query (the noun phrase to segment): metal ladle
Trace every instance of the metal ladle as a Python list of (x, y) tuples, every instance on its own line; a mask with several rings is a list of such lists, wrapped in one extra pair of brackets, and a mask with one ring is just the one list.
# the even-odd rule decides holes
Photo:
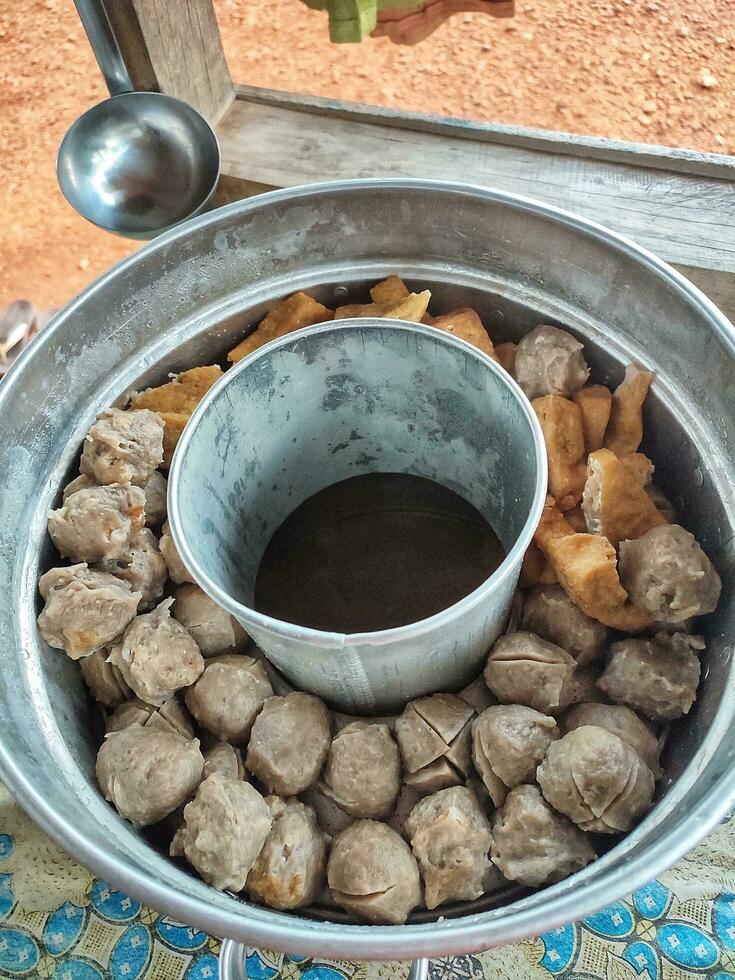
[(220, 153), (216, 135), (206, 120), (187, 103), (165, 94), (135, 91), (106, 14), (99, 0), (75, 0), (76, 7), (112, 97), (86, 111), (70, 128), (61, 144), (57, 161), (57, 176), (62, 193), (77, 212), (99, 227), (129, 238), (150, 239), (172, 226), (205, 210), (217, 186), (220, 166)]

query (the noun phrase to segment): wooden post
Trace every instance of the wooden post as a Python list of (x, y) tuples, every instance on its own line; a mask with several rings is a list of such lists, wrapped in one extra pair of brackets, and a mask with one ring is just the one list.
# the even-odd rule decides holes
[(234, 89), (225, 58), (212, 0), (103, 0), (115, 37), (136, 89), (160, 91), (188, 102), (213, 124), (220, 119), (234, 98)]

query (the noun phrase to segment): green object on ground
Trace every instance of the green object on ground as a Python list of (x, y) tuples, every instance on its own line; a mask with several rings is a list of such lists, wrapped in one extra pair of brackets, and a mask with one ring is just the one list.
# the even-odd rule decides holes
[(311, 9), (328, 11), (330, 40), (335, 43), (358, 43), (373, 32), (377, 24), (378, 11), (387, 8), (419, 8), (424, 5), (422, 0), (301, 0)]

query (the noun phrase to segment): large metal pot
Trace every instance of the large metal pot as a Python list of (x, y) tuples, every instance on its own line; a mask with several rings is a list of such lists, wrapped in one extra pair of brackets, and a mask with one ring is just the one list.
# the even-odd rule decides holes
[[(62, 311), (19, 360), (0, 388), (0, 472), (4, 481), (0, 525), (0, 774), (21, 804), (61, 845), (105, 879), (167, 913), (213, 933), (290, 952), (352, 958), (404, 958), (472, 951), (520, 939), (588, 914), (653, 877), (683, 854), (723, 816), (735, 797), (735, 745), (732, 650), (735, 610), (733, 585), (735, 501), (731, 461), (735, 456), (734, 329), (703, 295), (657, 258), (594, 224), (542, 204), (482, 189), (417, 181), (372, 181), (325, 185), (280, 192), (233, 205), (175, 229), (120, 264)], [(53, 559), (45, 533), (46, 515), (76, 459), (83, 435), (97, 412), (136, 385), (162, 380), (167, 372), (218, 358), (279, 295), (304, 287), (331, 301), (335, 287), (362, 296), (365, 283), (397, 271), (414, 284), (435, 289), (437, 310), (470, 305), (479, 309), (497, 340), (517, 336), (542, 318), (566, 324), (584, 338), (588, 355), (598, 375), (613, 383), (630, 357), (652, 366), (657, 374), (647, 419), (647, 449), (657, 462), (656, 477), (720, 569), (725, 584), (720, 609), (708, 622), (708, 647), (701, 694), (690, 716), (674, 727), (665, 754), (667, 777), (658, 804), (638, 828), (573, 879), (535, 893), (498, 895), (435, 921), (417, 921), (401, 927), (365, 927), (273, 912), (215, 892), (158, 853), (102, 800), (95, 785), (87, 703), (76, 665), (41, 643), (35, 626), (38, 573)]]

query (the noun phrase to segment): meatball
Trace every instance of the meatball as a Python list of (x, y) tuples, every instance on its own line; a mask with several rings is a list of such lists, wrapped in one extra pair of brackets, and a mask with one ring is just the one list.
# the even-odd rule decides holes
[(111, 485), (90, 488), (73, 493), (59, 509), (49, 512), (48, 531), (53, 542), (60, 554), (75, 561), (97, 562), (124, 558), (130, 549), (132, 536), (144, 526), (144, 493), (139, 487)]
[[(420, 781), (419, 773), (429, 768), (429, 778), (440, 768), (447, 769), (447, 763), (456, 773), (466, 775), (470, 769), (471, 735), (470, 723), (475, 713), (474, 708), (462, 698), (453, 694), (437, 694), (410, 702), (395, 722), (395, 733), (405, 768), (409, 773), (417, 775), (416, 786)], [(444, 785), (452, 785), (462, 780), (458, 776)]]
[(185, 698), (188, 708), (202, 726), (220, 739), (238, 745), (246, 745), (255, 719), (265, 700), (274, 694), (263, 665), (252, 657), (236, 655), (224, 655), (206, 660), (203, 674), (186, 693)]
[(370, 820), (358, 820), (337, 834), (332, 844), (327, 870), (328, 884), (335, 901), (358, 918), (373, 924), (403, 924), (412, 910), (421, 903), (421, 887), (418, 866), (407, 844), (396, 831), (384, 824)]
[(670, 721), (688, 713), (695, 699), (700, 677), (700, 662), (694, 651), (705, 648), (701, 638), (678, 634), (667, 635), (658, 633), (653, 639), (625, 639), (613, 644), (610, 649), (610, 662), (597, 684), (613, 701), (629, 705), (653, 721)]
[(233, 651), (247, 640), (246, 633), (235, 619), (197, 586), (190, 583), (179, 585), (174, 594), (175, 602), (171, 612), (176, 619), (184, 625), (196, 641), (203, 656), (207, 658)]
[(91, 477), (83, 474), (78, 476), (65, 486), (62, 492), (62, 501), (66, 502), (71, 495), (81, 490), (88, 489), (100, 485)]
[(300, 692), (294, 692), (282, 697), (271, 697), (266, 700), (252, 727), (247, 756), (247, 765), (250, 771), (274, 793), (284, 796), (292, 796), (302, 792), (317, 780), (330, 748), (331, 736), (329, 715), (323, 703), (315, 696)]
[(204, 762), (198, 742), (170, 731), (136, 725), (108, 734), (99, 751), (96, 764), (97, 780), (106, 799), (112, 802), (119, 814), (139, 826), (146, 826), (160, 821), (185, 801), (194, 791), (200, 780)]
[(630, 830), (651, 805), (654, 789), (654, 776), (635, 750), (616, 735), (600, 727), (589, 725), (575, 729), (550, 745), (546, 757), (537, 770), (537, 779), (543, 794), (552, 807), (569, 818), (584, 830), (605, 833), (616, 833)]
[[(553, 717), (539, 713), (533, 709), (522, 705), (500, 705), (486, 709), (473, 723), (473, 755), (476, 767), (481, 776), (488, 769), (508, 787), (514, 787), (521, 783), (532, 781), (537, 767), (545, 755), (550, 743), (559, 737), (559, 730)], [(487, 789), (492, 794), (491, 787)]]
[(167, 520), (163, 526), (159, 546), (168, 568), (169, 576), (175, 584), (193, 583), (193, 580), (183, 563), (179, 555), (172, 538)]
[(721, 591), (720, 577), (694, 537), (678, 524), (657, 526), (638, 539), (620, 542), (619, 578), (635, 604), (649, 612), (656, 621), (669, 624), (680, 623), (690, 617), (702, 615), (714, 611), (718, 603)]
[(148, 528), (143, 528), (133, 534), (128, 552), (122, 557), (99, 562), (99, 569), (129, 582), (133, 590), (141, 594), (139, 610), (143, 611), (151, 609), (163, 596), (168, 573), (166, 564), (160, 551), (156, 538)]
[(589, 667), (575, 669), (568, 691), (569, 695), (569, 705), (585, 702), (599, 702), (603, 700), (604, 696), (598, 686), (598, 681), (601, 675), (601, 671), (598, 665)]
[(173, 696), (158, 708), (137, 698), (132, 699), (116, 707), (107, 720), (106, 732), (120, 731), (135, 724), (146, 727), (174, 732), (190, 739), (194, 739), (194, 729), (191, 718), (183, 705)]
[(121, 672), (126, 682), (140, 699), (154, 705), (161, 705), (178, 690), (193, 685), (204, 669), (204, 661), (195, 642), (183, 626), (169, 616), (172, 599), (167, 599), (149, 613), (137, 616), (127, 628), (118, 642), (111, 647), (110, 660)]
[(282, 800), (274, 795), (265, 799), (273, 820), (266, 842), (247, 877), (247, 890), (250, 896), (270, 907), (281, 910), (292, 909), (312, 904), (320, 894), (326, 879), (326, 861), (328, 837), (318, 828), (313, 809), (295, 800)]
[(570, 685), (576, 661), (565, 650), (529, 632), (517, 632), (500, 637), (493, 646), (484, 673), (485, 681), (492, 692), (501, 702), (525, 705), (545, 714), (552, 714), (564, 708), (569, 702)]
[(585, 834), (565, 817), (555, 812), (547, 803), (535, 785), (520, 785), (510, 791), (502, 808), (497, 813), (493, 822), (491, 856), (494, 863), (508, 879), (530, 887), (536, 887), (557, 882), (584, 867), (595, 859), (596, 855)]
[(216, 772), (233, 779), (247, 779), (248, 774), (244, 764), (240, 750), (226, 742), (220, 741), (215, 743), (212, 747), (204, 752), (204, 762), (203, 779)]
[(88, 656), (106, 646), (119, 635), (134, 618), (141, 597), (140, 593), (133, 592), (129, 584), (111, 575), (88, 568), (86, 563), (51, 569), (40, 578), (39, 589), (46, 605), (37, 620), (41, 635), (50, 646), (63, 650), (74, 660)]
[(564, 715), (561, 722), (561, 729), (564, 734), (583, 726), (591, 725), (603, 728), (616, 735), (636, 750), (656, 778), (660, 775), (659, 762), (659, 742), (651, 728), (630, 709), (624, 706), (585, 702), (574, 705)]
[(145, 498), (145, 522), (147, 527), (158, 527), (166, 520), (167, 512), (167, 482), (164, 476), (158, 471), (154, 471), (148, 478), (142, 486)]
[(353, 817), (379, 819), (389, 816), (393, 809), (400, 790), (401, 770), (399, 750), (386, 724), (357, 721), (349, 724), (335, 735), (329, 750), (323, 780), (323, 789), (344, 811)]
[(607, 627), (585, 614), (569, 597), (560, 585), (547, 585), (533, 589), (526, 598), (523, 608), (521, 629), (531, 632), (560, 647), (572, 656), (579, 666), (587, 666), (602, 657), (608, 634)]
[(107, 661), (109, 651), (105, 647), (89, 656), (80, 659), (79, 663), (82, 675), (87, 687), (95, 700), (109, 708), (122, 704), (131, 696), (132, 692), (125, 682), (119, 670)]
[(426, 797), (415, 806), (408, 818), (405, 826), (424, 881), (426, 907), (430, 910), (450, 900), (473, 900), (484, 894), (483, 881), (490, 868), (489, 853), (491, 841), (490, 826), (473, 793), (465, 787), (452, 787)]
[(354, 822), (354, 818), (345, 813), (326, 792), (324, 786), (320, 783), (315, 783), (300, 795), (301, 800), (314, 810), (318, 824), (329, 836), (333, 837), (342, 830)]
[(215, 772), (202, 781), (194, 798), (185, 808), (183, 825), (177, 833), (171, 848), (174, 854), (182, 852), (188, 861), (208, 884), (219, 890), (241, 891), (244, 887), (249, 873), (268, 836), (272, 821), (271, 813), (263, 798), (251, 784)]
[(583, 387), (590, 373), (582, 352), (584, 346), (569, 333), (553, 326), (542, 324), (523, 337), (517, 347), (515, 362), (515, 378), (529, 399), (550, 395), (569, 396)]
[(126, 411), (113, 408), (100, 414), (86, 436), (80, 463), (81, 474), (91, 476), (100, 484), (131, 483), (141, 487), (163, 461), (163, 439), (164, 425), (159, 415), (148, 410)]

